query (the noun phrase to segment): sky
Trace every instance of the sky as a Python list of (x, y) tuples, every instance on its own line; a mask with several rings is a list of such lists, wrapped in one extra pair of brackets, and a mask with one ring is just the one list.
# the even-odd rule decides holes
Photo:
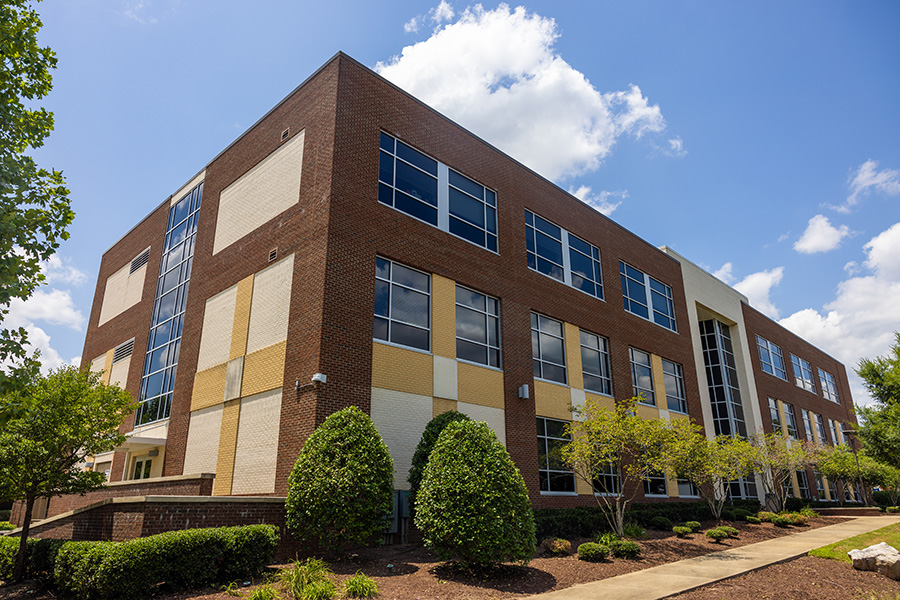
[(59, 60), (52, 93), (41, 104), (55, 113), (55, 131), (35, 155), (40, 165), (64, 170), (76, 214), (70, 238), (46, 266), (47, 282), (28, 302), (15, 302), (3, 326), (26, 326), (46, 368), (79, 362), (102, 253), (338, 51), (347, 53), (656, 246), (668, 245), (745, 294), (753, 306), (846, 364), (855, 402), (870, 402), (853, 370), (860, 358), (886, 355), (900, 325), (900, 24), (900, 3), (891, 0), (862, 2), (764, 1), (533, 1), (526, 4), (414, 2), (172, 0), (48, 0), (36, 5), (44, 24), (38, 41), (55, 49)]

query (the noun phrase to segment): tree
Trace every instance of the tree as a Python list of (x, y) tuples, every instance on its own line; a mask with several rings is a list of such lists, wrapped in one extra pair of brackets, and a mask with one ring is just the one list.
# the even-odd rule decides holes
[(752, 474), (751, 449), (750, 443), (745, 438), (728, 436), (717, 436), (711, 439), (704, 435), (701, 427), (686, 420), (677, 420), (672, 423), (674, 442), (667, 455), (668, 471), (693, 483), (717, 520), (721, 520), (721, 514), (728, 497), (726, 483)]
[(118, 430), (122, 420), (136, 407), (129, 393), (118, 387), (101, 383), (99, 374), (69, 366), (61, 368), (33, 381), (26, 390), (13, 393), (40, 408), (9, 420), (0, 433), (0, 495), (24, 502), (25, 512), (13, 580), (19, 581), (24, 574), (26, 541), (30, 526), (34, 504), (37, 499), (86, 492), (104, 486), (105, 478), (102, 473), (85, 471), (82, 465), (85, 457), (112, 450), (125, 440)]
[(414, 516), (416, 496), (420, 487), (422, 478), (431, 453), (436, 442), (444, 428), (451, 422), (470, 420), (468, 416), (455, 410), (451, 410), (440, 414), (435, 417), (427, 424), (411, 460), (411, 467), (408, 474), (409, 492), (409, 501), (412, 515)]
[(874, 406), (856, 406), (857, 414), (860, 418), (859, 435), (869, 455), (882, 462), (900, 468), (900, 333), (895, 333), (895, 340), (888, 355), (872, 359), (862, 358), (855, 372), (860, 376), (867, 391), (875, 401)]
[(330, 550), (344, 552), (349, 546), (361, 544), (384, 531), (393, 506), (393, 462), (387, 447), (368, 415), (354, 405), (329, 415), (304, 443), (290, 476), (286, 507), (286, 524), (293, 534), (304, 541), (316, 541)]
[[(891, 475), (895, 468), (875, 460), (865, 452), (858, 452), (855, 456), (852, 447), (842, 444), (837, 446), (821, 448), (816, 457), (816, 465), (819, 471), (832, 482), (836, 483), (839, 490), (838, 502), (843, 506), (844, 498), (843, 491), (860, 481), (863, 487), (877, 485), (885, 486), (890, 484)], [(865, 488), (859, 492), (865, 494)]]
[(611, 410), (592, 399), (576, 410), (577, 417), (571, 426), (572, 440), (561, 451), (561, 459), (573, 468), (576, 476), (591, 485), (594, 495), (610, 526), (619, 536), (624, 535), (625, 507), (636, 495), (641, 483), (649, 478), (650, 474), (664, 472), (667, 466), (667, 454), (673, 442), (672, 430), (660, 419), (643, 419), (636, 415), (636, 397), (619, 403)]
[(794, 440), (789, 444), (781, 434), (757, 434), (750, 439), (750, 452), (749, 456), (755, 472), (760, 473), (767, 499), (773, 499), (778, 511), (785, 510), (787, 498), (792, 490), (793, 473), (803, 470), (815, 462), (818, 448), (810, 443)]
[[(41, 146), (53, 128), (53, 114), (42, 108), (29, 108), (25, 106), (46, 96), (52, 88), (50, 71), (56, 67), (57, 60), (52, 49), (38, 46), (37, 35), (42, 23), (28, 0), (0, 0), (0, 129), (0, 322), (4, 319), (14, 298), (27, 299), (44, 279), (40, 266), (58, 249), (60, 241), (68, 238), (67, 228), (74, 216), (61, 171), (40, 169), (33, 158), (26, 153)], [(15, 387), (24, 388), (37, 371), (36, 359), (27, 357), (26, 347), (27, 337), (23, 327), (12, 330), (0, 328), (0, 365), (7, 365), (6, 370), (0, 372), (0, 396)], [(20, 413), (21, 405), (3, 403), (0, 407), (0, 423)]]
[(422, 533), (427, 545), (443, 560), (457, 559), (463, 567), (485, 567), (508, 560), (527, 563), (533, 555), (536, 543), (534, 518), (524, 480), (506, 450), (486, 423), (465, 420), (449, 423), (440, 435), (428, 461), (418, 496), (415, 523)]

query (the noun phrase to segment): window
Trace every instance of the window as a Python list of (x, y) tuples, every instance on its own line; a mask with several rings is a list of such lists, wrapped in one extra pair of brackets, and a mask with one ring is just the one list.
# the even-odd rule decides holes
[(832, 445), (836, 446), (842, 443), (841, 439), (838, 434), (837, 423), (833, 420), (829, 418), (828, 420), (831, 437)]
[(818, 368), (818, 373), (823, 395), (826, 399), (838, 404), (840, 404), (836, 382), (834, 376)]
[(458, 285), (456, 289), (456, 346), (457, 358), (468, 361), (499, 368), (500, 364), (499, 335), (499, 303), (497, 299)]
[(783, 403), (782, 402), (785, 416), (785, 423), (788, 435), (792, 439), (799, 439), (799, 435), (795, 415), (794, 406), (788, 403)]
[(843, 444), (850, 446), (851, 445), (850, 440), (852, 433), (852, 426), (848, 423), (841, 423), (841, 435)]
[(806, 471), (802, 470), (798, 470), (796, 473), (797, 477), (800, 494), (800, 497), (804, 499), (811, 499), (809, 485)]
[(150, 478), (150, 475), (152, 460), (151, 458), (143, 458), (135, 460), (133, 473), (131, 479), (133, 480), (146, 479)]
[(625, 263), (620, 261), (620, 270), (625, 310), (643, 318), (654, 322), (673, 331), (677, 331), (676, 327), (673, 297), (671, 287)]
[(398, 140), (382, 132), (380, 141), (378, 198), (380, 202), (468, 241), (492, 251), (497, 252), (497, 220), (495, 192)]
[(814, 477), (816, 484), (817, 495), (820, 500), (825, 500), (825, 486), (822, 474), (816, 469), (814, 469)]
[(660, 472), (654, 472), (648, 474), (644, 482), (645, 484), (645, 495), (650, 496), (668, 496), (665, 474)]
[(780, 414), (777, 407), (777, 401), (769, 396), (768, 400), (768, 404), (770, 412), (770, 416), (772, 423), (774, 433), (781, 434), (783, 430), (781, 421)]
[(608, 342), (606, 338), (581, 330), (580, 335), (581, 353), (583, 370), (584, 386), (586, 390), (607, 395), (612, 395), (612, 388)]
[(806, 439), (808, 441), (814, 441), (814, 438), (810, 413), (807, 409), (801, 409), (802, 418), (803, 420)]
[(729, 498), (734, 499), (752, 499), (756, 500), (758, 497), (755, 479), (752, 475), (748, 477), (743, 477), (739, 479), (727, 482), (727, 490)]
[(662, 358), (662, 366), (667, 404), (668, 410), (687, 414), (687, 409), (686, 398), (682, 366)]
[(376, 257), (375, 307), (374, 314), (374, 339), (428, 351), (430, 347), (430, 275), (380, 257)]
[(608, 495), (616, 495), (620, 494), (621, 478), (616, 463), (610, 462), (603, 466), (594, 474), (593, 485), (595, 494)]
[(650, 354), (631, 348), (629, 348), (630, 356), (634, 396), (640, 398), (640, 402), (645, 404), (656, 405), (653, 382)]
[(819, 444), (824, 445), (827, 441), (825, 429), (824, 422), (822, 415), (816, 414), (814, 413), (816, 424), (816, 428), (819, 439)]
[(816, 389), (813, 377), (811, 366), (809, 362), (796, 356), (791, 353), (791, 358), (795, 379), (795, 385), (816, 394)]
[(785, 497), (789, 497), (791, 498), (795, 497), (793, 485), (791, 477), (787, 474), (788, 476), (782, 481), (782, 485)]
[(538, 452), (540, 488), (540, 492), (552, 492), (575, 493), (575, 477), (573, 471), (562, 462), (560, 456), (561, 449), (571, 440), (571, 436), (566, 430), (567, 422), (538, 417), (537, 422)]
[(702, 348), (713, 417), (715, 435), (747, 435), (738, 377), (729, 326), (715, 319), (699, 322), (700, 328)]
[(600, 261), (600, 256), (598, 248), (526, 209), (526, 252), (528, 267), (600, 299), (604, 299)]
[(756, 337), (761, 366), (763, 371), (782, 379), (787, 380), (782, 351), (780, 347), (757, 335)]
[(683, 498), (686, 497), (700, 497), (700, 492), (696, 485), (686, 479), (677, 479), (678, 487), (679, 497)]
[(566, 384), (565, 346), (562, 323), (553, 319), (531, 312), (531, 325), (533, 360), (533, 370), (535, 378)]

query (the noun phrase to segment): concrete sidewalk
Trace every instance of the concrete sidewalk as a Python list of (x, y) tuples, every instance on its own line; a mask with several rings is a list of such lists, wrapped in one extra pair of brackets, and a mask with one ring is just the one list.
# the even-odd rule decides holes
[(642, 570), (623, 575), (531, 597), (540, 600), (594, 600), (602, 598), (614, 598), (618, 600), (656, 600), (758, 569), (768, 565), (786, 561), (803, 555), (812, 549), (900, 522), (900, 517), (860, 517), (850, 521), (741, 547), (718, 552)]

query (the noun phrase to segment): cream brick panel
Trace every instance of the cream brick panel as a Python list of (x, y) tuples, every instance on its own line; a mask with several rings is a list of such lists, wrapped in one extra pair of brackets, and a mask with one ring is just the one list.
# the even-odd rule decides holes
[(305, 132), (301, 131), (221, 192), (215, 234), (213, 254), (217, 253), (299, 202), (300, 184), (302, 167)]
[(576, 410), (584, 407), (587, 395), (584, 390), (575, 388), (570, 388), (570, 400), (572, 408), (572, 418), (575, 419), (578, 417)]
[(139, 435), (143, 437), (167, 439), (168, 425), (169, 423), (167, 419), (166, 421), (158, 422), (140, 427), (136, 428), (133, 432), (134, 435)]
[(236, 495), (259, 494), (274, 494), (278, 438), (282, 400), (282, 388), (242, 398), (234, 463), (234, 472), (231, 494)]
[(593, 490), (590, 484), (586, 481), (581, 478), (576, 476), (575, 480), (576, 488), (576, 492), (580, 495), (592, 495)]
[(570, 410), (571, 396), (568, 386), (564, 386), (542, 381), (535, 380), (534, 387), (535, 408), (537, 416), (548, 417), (568, 421), (572, 421), (572, 415)]
[(498, 439), (504, 446), (506, 445), (505, 428), (505, 410), (479, 405), (459, 402), (457, 410), (474, 420), (486, 422), (494, 431)]
[(428, 422), (433, 418), (433, 401), (430, 396), (407, 393), (399, 391), (373, 387), (371, 402), (371, 418), (390, 451), (394, 466), (394, 489), (409, 489), (407, 478), (415, 449)]
[(436, 397), (433, 400), (433, 417), (435, 417), (446, 412), (453, 410), (457, 410), (457, 406), (458, 404), (456, 400), (452, 400)]
[(433, 397), (433, 359), (432, 355), (376, 342), (373, 342), (372, 387), (393, 390), (430, 397)]
[(195, 373), (191, 401), (191, 410), (197, 410), (220, 404), (224, 401), (224, 395), (226, 380), (226, 364), (222, 364), (209, 369)]
[(211, 297), (206, 301), (197, 367), (197, 371), (203, 371), (212, 367), (226, 363), (229, 359), (237, 293), (237, 284)]
[(437, 275), (432, 275), (432, 350), (435, 355), (455, 359), (456, 355), (456, 340), (455, 305), (456, 285), (454, 281)]
[(286, 342), (282, 342), (247, 355), (244, 359), (241, 395), (245, 397), (282, 387), (284, 379), (284, 371), (286, 348)]
[(192, 412), (190, 416), (190, 422), (183, 469), (183, 474), (206, 473), (215, 473), (216, 469), (219, 447), (223, 405), (219, 405)]
[(475, 404), (501, 409), (505, 409), (505, 398), (503, 372), (466, 363), (458, 362), (458, 394), (457, 399), (466, 403)]
[(92, 372), (99, 373), (105, 369), (106, 357), (108, 355), (104, 354), (92, 360), (90, 366), (90, 371)]
[(113, 364), (109, 376), (109, 385), (119, 385), (117, 386), (124, 388), (126, 387), (128, 374), (132, 357), (128, 357), (128, 358)]
[(566, 350), (567, 370), (568, 382), (571, 387), (580, 389), (584, 389), (583, 378), (583, 371), (581, 358), (580, 331), (578, 327), (569, 323), (564, 323), (564, 333)]
[(651, 366), (655, 398), (657, 407), (667, 407), (667, 403), (665, 389), (665, 382), (662, 364), (662, 357), (652, 354), (651, 357)]
[(287, 339), (288, 323), (294, 260), (294, 255), (292, 254), (255, 274), (253, 282), (253, 289), (246, 352), (249, 354)]
[(433, 386), (433, 396), (453, 400), (458, 400), (458, 375), (457, 360), (441, 356), (435, 355), (433, 358), (433, 375), (434, 379)]
[(134, 273), (129, 275), (131, 260), (121, 268), (107, 278), (98, 325), (102, 325), (136, 304), (141, 300), (145, 277), (147, 272), (147, 265), (143, 266)]

